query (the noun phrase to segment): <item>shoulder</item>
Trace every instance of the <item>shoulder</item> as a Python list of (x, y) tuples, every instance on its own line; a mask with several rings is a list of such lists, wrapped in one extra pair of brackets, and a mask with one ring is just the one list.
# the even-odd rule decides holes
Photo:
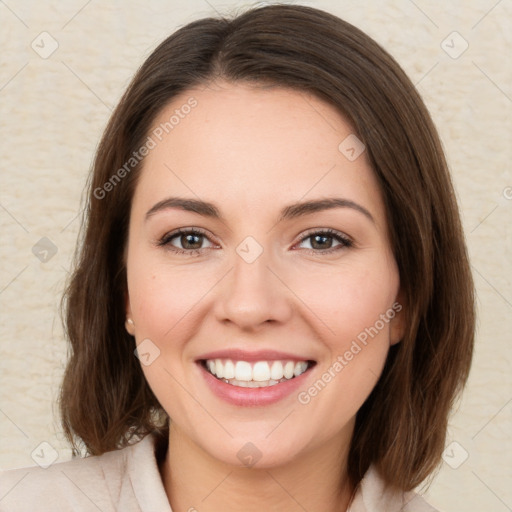
[(50, 510), (58, 512), (100, 510), (107, 512), (118, 510), (135, 511), (142, 509), (138, 506), (140, 495), (149, 492), (144, 487), (149, 481), (150, 489), (161, 499), (165, 495), (158, 470), (154, 452), (154, 439), (150, 436), (127, 448), (106, 453), (102, 455), (77, 459), (66, 462), (54, 464), (46, 469), (39, 467), (30, 467), (0, 472), (0, 512), (32, 512), (40, 510)]
[(113, 510), (112, 505), (115, 495), (119, 493), (119, 489), (126, 473), (127, 460), (129, 455), (130, 448), (111, 452), (98, 456), (75, 459), (68, 462), (57, 463), (45, 469), (39, 466), (23, 468), (2, 472), (0, 476), (3, 498), (0, 504), (1, 512), (14, 511), (52, 510), (59, 511), (76, 510), (80, 511), (95, 508), (106, 511)]
[(440, 512), (427, 503), (420, 495), (413, 492), (399, 492), (388, 487), (380, 476), (376, 468), (372, 466), (365, 475), (361, 482), (349, 512), (376, 512), (384, 510), (387, 512)]

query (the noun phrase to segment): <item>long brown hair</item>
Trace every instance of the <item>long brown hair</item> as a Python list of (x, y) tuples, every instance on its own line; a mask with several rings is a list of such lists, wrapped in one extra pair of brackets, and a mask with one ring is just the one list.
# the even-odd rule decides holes
[(132, 198), (141, 164), (125, 167), (143, 143), (156, 116), (176, 95), (217, 78), (233, 82), (263, 83), (310, 92), (340, 110), (365, 145), (372, 168), (379, 181), (386, 206), (391, 242), (398, 267), (408, 326), (401, 342), (391, 348), (383, 373), (373, 391), (359, 411), (349, 455), (349, 475), (356, 484), (371, 464), (375, 464), (388, 484), (408, 491), (428, 477), (439, 463), (444, 445), (449, 411), (468, 377), (474, 340), (474, 307), (473, 284), (454, 192), (437, 132), (417, 91), (394, 59), (367, 35), (345, 21), (317, 9), (300, 6), (277, 5), (252, 9), (232, 19), (201, 19), (182, 28), (161, 43), (140, 68), (111, 117), (100, 144), (91, 177), (83, 237), (77, 255), (76, 266), (65, 296), (65, 323), (72, 350), (63, 383), (60, 403), (64, 431), (76, 448), (82, 443), (91, 455), (126, 446), (131, 440), (166, 426), (165, 415), (147, 383), (134, 353), (134, 340), (125, 330), (126, 271), (123, 258)]

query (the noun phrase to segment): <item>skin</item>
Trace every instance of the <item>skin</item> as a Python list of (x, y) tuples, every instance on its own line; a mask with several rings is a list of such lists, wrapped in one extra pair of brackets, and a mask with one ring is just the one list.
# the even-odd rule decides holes
[[(299, 391), (307, 390), (350, 346), (360, 332), (371, 326), (399, 299), (399, 273), (390, 247), (383, 198), (365, 153), (350, 162), (337, 147), (354, 130), (333, 107), (315, 97), (294, 90), (219, 82), (181, 94), (162, 110), (153, 127), (165, 121), (193, 95), (198, 105), (146, 156), (133, 199), (126, 256), (128, 282), (127, 315), (134, 323), (126, 325), (138, 344), (149, 338), (161, 354), (143, 370), (152, 390), (171, 418), (169, 449), (160, 473), (173, 511), (276, 510), (322, 512), (346, 510), (353, 489), (347, 484), (346, 461), (356, 413), (378, 380), (391, 344), (399, 342), (403, 331), (403, 311), (390, 320), (350, 362), (307, 404), (300, 403), (295, 392), (278, 403), (263, 407), (234, 406), (213, 395), (194, 360), (209, 351), (228, 348), (283, 350), (317, 362)], [(280, 211), (291, 203), (335, 197), (348, 199), (368, 210), (373, 220), (354, 208), (337, 207), (278, 222)], [(150, 208), (170, 196), (214, 202), (223, 219), (216, 219), (175, 208), (162, 209), (147, 217)], [(172, 248), (192, 251), (185, 238), (176, 236), (163, 247), (157, 242), (178, 228), (201, 228), (207, 235), (191, 241), (201, 248), (197, 255), (172, 252)], [(235, 249), (249, 235), (264, 249), (255, 262), (247, 263)], [(236, 455), (250, 441), (262, 454), (255, 466), (246, 468)], [(318, 246), (310, 234), (332, 229), (353, 241), (352, 247), (329, 237)]]

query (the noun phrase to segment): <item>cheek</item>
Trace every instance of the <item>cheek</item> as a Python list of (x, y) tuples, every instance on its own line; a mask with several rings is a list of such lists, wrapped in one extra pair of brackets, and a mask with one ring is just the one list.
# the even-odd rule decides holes
[(317, 429), (318, 418), (322, 418), (322, 435), (324, 439), (336, 435), (344, 425), (348, 425), (355, 418), (358, 411), (366, 400), (375, 386), (383, 369), (388, 351), (387, 343), (381, 343), (375, 338), (366, 345), (357, 342), (346, 345), (336, 355), (333, 359), (321, 367), (316, 374), (316, 378), (311, 381), (308, 386), (298, 390), (297, 399), (300, 408), (299, 412), (312, 430)]
[(171, 337), (176, 338), (176, 334), (183, 330), (185, 326), (191, 327), (187, 321), (189, 315), (200, 303), (202, 299), (214, 285), (215, 281), (212, 275), (204, 272), (198, 272), (199, 268), (195, 269), (177, 266), (162, 265), (158, 263), (151, 265), (146, 264), (149, 258), (133, 258), (128, 267), (128, 289), (132, 313), (137, 326), (137, 337), (142, 336), (162, 340)]
[[(307, 421), (315, 422), (314, 418), (326, 417), (323, 427), (325, 436), (334, 435), (342, 425), (354, 417), (371, 392), (380, 377), (388, 354), (390, 343), (390, 325), (397, 312), (393, 308), (398, 284), (392, 273), (383, 278), (379, 278), (379, 271), (366, 274), (347, 269), (348, 272), (316, 280), (316, 287), (321, 285), (322, 293), (314, 293), (313, 287), (310, 288), (310, 299), (308, 303), (313, 311), (317, 312), (322, 324), (328, 327), (321, 330), (326, 334), (321, 339), (329, 355), (318, 366), (315, 380), (306, 387), (299, 390), (296, 400), (308, 410)], [(303, 294), (308, 290), (303, 288)]]
[(309, 304), (312, 310), (317, 311), (323, 323), (329, 327), (323, 341), (330, 355), (319, 367), (316, 381), (308, 388), (300, 390), (297, 400), (307, 408), (311, 417), (326, 416), (332, 419), (325, 423), (326, 434), (335, 432), (340, 423), (355, 415), (374, 387), (382, 371), (390, 347), (390, 326), (397, 313), (396, 297), (399, 286), (398, 271), (393, 259), (378, 257), (352, 260), (331, 273), (318, 273), (303, 284), (302, 293), (310, 298)]
[(173, 417), (179, 417), (187, 414), (188, 399), (179, 383), (186, 382), (186, 371), (189, 355), (187, 342), (195, 336), (201, 325), (197, 316), (203, 305), (204, 298), (215, 283), (214, 275), (184, 266), (173, 266), (149, 259), (149, 255), (134, 251), (127, 264), (127, 276), (131, 310), (136, 328), (136, 345), (144, 344), (145, 350), (150, 353), (151, 360), (149, 365), (141, 357), (142, 369), (148, 383), (160, 402), (168, 412), (172, 410)]
[(373, 333), (373, 337), (389, 341), (390, 320), (396, 315), (392, 308), (395, 302), (399, 284), (398, 273), (393, 260), (388, 261), (382, 258), (378, 259), (353, 260), (335, 269), (322, 269), (290, 278), (291, 285), (299, 297), (304, 298), (304, 303), (316, 317), (316, 324), (322, 324), (326, 342), (333, 352), (345, 351), (352, 341), (358, 338), (363, 341), (369, 330)]

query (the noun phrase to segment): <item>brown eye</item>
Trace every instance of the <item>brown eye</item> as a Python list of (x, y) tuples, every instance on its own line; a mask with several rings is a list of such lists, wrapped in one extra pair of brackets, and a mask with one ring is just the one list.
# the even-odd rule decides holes
[(313, 232), (302, 238), (302, 239), (299, 245), (304, 249), (318, 253), (335, 251), (344, 248), (353, 246), (353, 242), (341, 233), (331, 230), (325, 230), (323, 231)]
[(213, 245), (205, 234), (195, 229), (188, 230), (178, 230), (171, 233), (167, 234), (159, 241), (158, 245), (163, 246), (175, 252), (180, 253), (199, 254), (203, 249), (207, 249), (213, 247)]
[(200, 249), (203, 241), (203, 235), (193, 234), (183, 234), (176, 238), (179, 242), (181, 244), (181, 248), (186, 249)]
[(334, 242), (332, 236), (319, 235), (315, 235), (310, 237), (311, 238), (311, 242), (310, 243), (312, 248), (315, 249), (328, 249), (332, 247)]

